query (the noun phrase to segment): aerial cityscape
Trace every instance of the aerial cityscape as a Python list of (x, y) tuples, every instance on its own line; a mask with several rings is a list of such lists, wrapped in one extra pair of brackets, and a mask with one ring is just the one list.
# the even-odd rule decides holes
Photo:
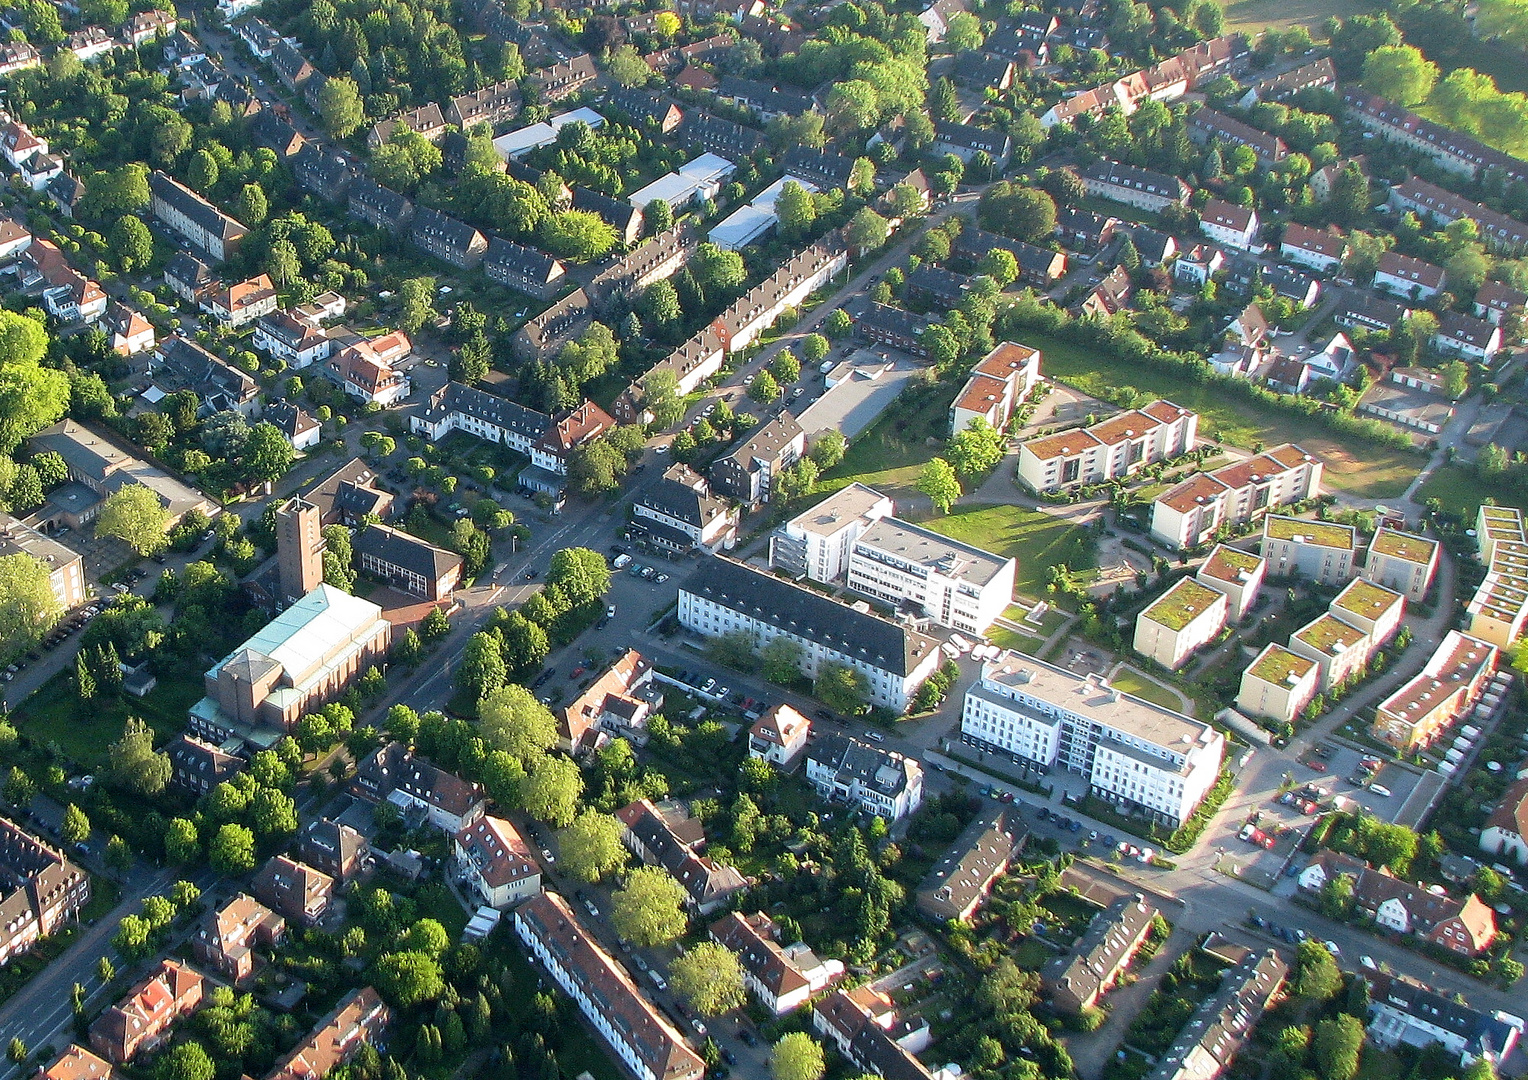
[(1528, 82), (1528, 0), (377, 0), (10, 0), (0, 12), (0, 1080), (1496, 1080), (1528, 1073)]

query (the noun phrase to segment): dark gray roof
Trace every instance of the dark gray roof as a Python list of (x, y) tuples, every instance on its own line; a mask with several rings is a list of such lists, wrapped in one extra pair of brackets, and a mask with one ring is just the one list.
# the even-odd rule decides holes
[(985, 128), (939, 120), (935, 126), (935, 137), (937, 141), (976, 151), (984, 151), (996, 159), (1006, 155), (1011, 147), (1011, 141), (1005, 133), (993, 128)]
[(354, 177), (354, 172), (347, 160), (339, 155), (325, 150), (314, 144), (310, 143), (305, 145), (293, 161), (293, 170), (299, 185), (308, 191), (326, 197), (341, 195)]
[(209, 233), (225, 241), (233, 240), (244, 235), (247, 231), (243, 225), (191, 191), (163, 172), (156, 170), (149, 177), (151, 190), (154, 196), (163, 200)]
[(1029, 831), (1016, 812), (1009, 807), (1000, 807), (973, 820), (934, 866), (926, 874), (917, 889), (917, 903), (920, 909), (939, 920), (960, 917), (967, 907), (985, 895), (997, 875), (1026, 843)]
[(1370, 999), (1373, 1006), (1384, 1006), (1465, 1039), (1467, 1051), (1478, 1056), (1484, 1052), (1499, 1053), (1509, 1036), (1509, 1026), (1495, 1016), (1454, 1001), (1425, 987), (1382, 973), (1364, 973), (1370, 988)]
[(637, 505), (651, 509), (683, 522), (697, 529), (703, 529), (729, 511), (725, 500), (712, 495), (700, 476), (686, 465), (676, 465), (667, 470), (659, 483), (642, 491), (637, 499)]
[(858, 326), (863, 329), (875, 329), (888, 334), (910, 338), (917, 338), (927, 326), (931, 325), (931, 320), (903, 309), (884, 304), (872, 303), (859, 318)]
[(278, 117), (272, 110), (263, 109), (249, 121), (249, 135), (258, 146), (269, 148), (283, 155), (291, 152), (294, 142), (300, 149), (304, 144), (304, 140), (294, 126)]
[(756, 152), (764, 143), (764, 134), (755, 128), (747, 127), (700, 110), (691, 110), (686, 116), (678, 131), (688, 147), (698, 145), (708, 150), (727, 156), (731, 155), (746, 156)]
[(925, 658), (933, 641), (907, 628), (870, 613), (860, 611), (751, 567), (717, 556), (704, 557), (682, 588), (687, 593), (769, 624), (779, 630), (815, 642), (852, 659), (904, 676), (912, 673)]
[(856, 782), (863, 788), (874, 790), (889, 798), (895, 798), (907, 787), (913, 762), (904, 755), (886, 748), (836, 733), (829, 733), (808, 746), (807, 760), (834, 770), (840, 780), (846, 784)]
[(814, 105), (813, 96), (793, 88), (783, 88), (754, 80), (731, 76), (723, 76), (718, 83), (717, 92), (720, 97), (739, 100), (747, 106), (760, 111), (787, 113), (794, 115), (810, 111)]
[(1177, 178), (1170, 175), (1104, 159), (1078, 170), (1078, 175), (1085, 180), (1089, 179), (1117, 186), (1121, 186), (1172, 199), (1179, 199), (1187, 192), (1187, 185)]
[(416, 243), (439, 242), (456, 251), (466, 253), (481, 235), (472, 225), (448, 216), (433, 208), (420, 206), (414, 218), (412, 233)]
[(1204, 1075), (1207, 1063), (1198, 1059), (1191, 1068), (1185, 1066), (1189, 1055), (1198, 1052), (1205, 1054), (1218, 1066), (1217, 1072), (1224, 1071), (1244, 1043), (1247, 1036), (1283, 983), (1288, 971), (1287, 965), (1273, 950), (1250, 954), (1224, 975), (1219, 989), (1202, 1003), (1163, 1056), (1151, 1076), (1151, 1080), (1176, 1080), (1181, 1077)]
[(624, 235), (633, 218), (639, 216), (641, 211), (626, 200), (616, 199), (583, 187), (574, 185), (572, 189), (572, 209), (594, 213)]
[(356, 557), (369, 556), (380, 562), (401, 567), (432, 582), (439, 580), (462, 563), (461, 556), (438, 547), (408, 533), (379, 524), (370, 524), (358, 533), (352, 542)]
[(545, 414), (459, 382), (451, 382), (432, 398), (429, 413), (433, 415), (456, 412), (472, 417), (497, 427), (513, 431), (533, 440), (538, 439), (550, 425), (550, 418)]
[(520, 279), (544, 285), (553, 279), (559, 266), (557, 259), (546, 252), (505, 240), (499, 237), (492, 237), (483, 264), (484, 273), (495, 280)]
[(666, 97), (646, 91), (630, 88), (621, 88), (612, 92), (609, 99), (611, 104), (615, 105), (637, 121), (662, 122), (670, 110), (676, 107), (676, 103)]
[(1080, 1001), (1086, 1001), (1097, 994), (1102, 984), (1114, 975), (1117, 968), (1157, 913), (1157, 909), (1138, 894), (1121, 897), (1093, 919), (1087, 930), (1068, 953), (1055, 957), (1045, 965), (1044, 980), (1058, 988), (1065, 987), (1069, 996)]
[(379, 184), (367, 177), (358, 177), (351, 187), (348, 199), (353, 206), (362, 206), (393, 221), (402, 221), (411, 212), (412, 204), (406, 197)]
[(922, 263), (906, 275), (905, 284), (910, 292), (923, 292), (936, 299), (948, 302), (951, 307), (959, 302), (971, 279), (965, 275), (955, 273), (928, 263)]
[(833, 152), (797, 145), (788, 150), (781, 161), (781, 168), (788, 175), (795, 175), (815, 182), (822, 181), (825, 186), (847, 186), (855, 163), (854, 159)]
[(165, 277), (182, 283), (194, 289), (198, 289), (215, 281), (216, 276), (212, 269), (205, 263), (186, 252), (178, 252), (170, 258), (164, 269)]
[(287, 401), (276, 401), (264, 406), (261, 419), (274, 425), (290, 439), (319, 426), (318, 421), (297, 406)]

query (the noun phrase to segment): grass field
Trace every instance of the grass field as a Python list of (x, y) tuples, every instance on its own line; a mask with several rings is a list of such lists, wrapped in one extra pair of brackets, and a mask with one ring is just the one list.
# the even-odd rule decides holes
[(906, 499), (917, 495), (916, 482), (923, 465), (940, 452), (947, 434), (949, 409), (955, 387), (942, 386), (925, 394), (915, 411), (908, 410), (900, 400), (893, 403), (874, 424), (851, 443), (842, 461), (826, 473), (819, 486), (820, 491), (831, 492), (858, 481), (897, 499)]
[(1326, 19), (1332, 16), (1345, 18), (1379, 9), (1380, 5), (1372, 0), (1236, 0), (1226, 5), (1226, 33), (1238, 31), (1248, 33), (1268, 27), (1285, 28), (1296, 25), (1302, 25), (1317, 33)]
[(1200, 414), (1199, 435), (1248, 449), (1260, 441), (1266, 447), (1294, 441), (1325, 461), (1325, 485), (1363, 498), (1395, 498), (1403, 493), (1424, 462), (1419, 455), (1337, 438), (1317, 422), (1261, 408), (1252, 402), (1234, 398), (1213, 384), (1187, 384), (1162, 370), (1130, 365), (1071, 342), (1039, 335), (1025, 335), (1025, 343), (1043, 350), (1043, 372), (1096, 397), (1111, 387), (1128, 386), (1169, 399)]
[(55, 742), (72, 761), (90, 768), (104, 763), (109, 745), (122, 737), (124, 722), (129, 715), (140, 717), (154, 729), (158, 743), (185, 729), (188, 708), (205, 695), (202, 680), (161, 676), (157, 688), (141, 700), (118, 696), (108, 699), (104, 695), (86, 703), (75, 695), (71, 669), (56, 676), (25, 701), (12, 717), (19, 730), (40, 743)]
[(1085, 570), (1094, 566), (1094, 546), (1088, 532), (1050, 514), (1013, 505), (994, 504), (985, 506), (956, 507), (950, 515), (922, 522), (927, 528), (1001, 556), (1016, 558), (1017, 564), (1015, 591), (1026, 598), (1044, 598), (1050, 566), (1063, 563), (1073, 570)]
[(1109, 680), (1110, 685), (1126, 693), (1177, 711), (1192, 710), (1179, 693), (1161, 684), (1128, 666), (1122, 666)]
[(1478, 508), (1487, 497), (1494, 498), (1498, 504), (1528, 509), (1528, 501), (1513, 497), (1476, 478), (1472, 471), (1456, 465), (1445, 465), (1434, 471), (1421, 486), (1415, 496), (1417, 503), (1433, 497), (1440, 500), (1446, 512), (1459, 515), (1468, 522), (1473, 522)]

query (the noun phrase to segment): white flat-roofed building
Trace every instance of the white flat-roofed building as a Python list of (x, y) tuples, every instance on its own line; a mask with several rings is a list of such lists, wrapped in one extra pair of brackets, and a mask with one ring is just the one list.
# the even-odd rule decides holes
[(1157, 400), (1138, 410), (1126, 411), (1084, 428), (1029, 440), (1020, 445), (1018, 480), (1036, 492), (1046, 492), (1074, 485), (1099, 483), (1129, 475), (1150, 464), (1180, 456), (1193, 448), (1198, 422), (1197, 414), (1165, 400)]
[(1289, 651), (1316, 661), (1319, 669), (1318, 685), (1321, 692), (1326, 692), (1357, 676), (1368, 660), (1373, 648), (1367, 633), (1327, 611), (1292, 634), (1289, 640)]
[(863, 531), (876, 521), (894, 515), (894, 504), (890, 498), (859, 482), (853, 482), (789, 521), (770, 536), (769, 563), (773, 568), (823, 583), (833, 583), (845, 575), (853, 546)]
[(851, 590), (895, 606), (912, 605), (940, 625), (971, 634), (983, 634), (1012, 602), (1016, 560), (1006, 559), (895, 518), (881, 518), (864, 529), (850, 550), (846, 579)]
[(1269, 643), (1243, 674), (1240, 689), (1236, 700), (1237, 708), (1250, 715), (1267, 717), (1290, 724), (1319, 692), (1320, 668), (1316, 660), (1295, 653), (1277, 643)]
[(1405, 597), (1392, 590), (1360, 578), (1351, 582), (1337, 595), (1329, 606), (1329, 611), (1339, 619), (1364, 631), (1370, 639), (1371, 647), (1377, 648), (1386, 642), (1398, 631), (1405, 608)]
[(1382, 526), (1371, 541), (1362, 573), (1363, 578), (1399, 592), (1412, 602), (1421, 602), (1426, 596), (1436, 572), (1440, 556), (1440, 544), (1434, 540)]
[(1327, 585), (1343, 585), (1353, 577), (1357, 540), (1356, 530), (1352, 526), (1274, 514), (1266, 517), (1259, 551), (1268, 564), (1269, 573), (1278, 578), (1297, 574)]
[(552, 117), (545, 121), (525, 126), (497, 137), (493, 141), (494, 149), (502, 159), (507, 161), (521, 157), (538, 147), (554, 143), (562, 127), (575, 121), (580, 121), (597, 130), (605, 125), (605, 118), (593, 109), (582, 107)]
[(1218, 544), (1197, 571), (1196, 578), (1199, 582), (1225, 594), (1228, 598), (1227, 620), (1232, 623), (1241, 621), (1256, 601), (1266, 570), (1266, 562), (1259, 555)]
[(1048, 765), (1057, 765), (1088, 777), (1091, 794), (1122, 806), (1146, 812), (1160, 822), (1177, 827), (1187, 820), (1217, 780), (1224, 753), (1224, 737), (1215, 729), (1188, 716), (1121, 692), (1096, 675), (1080, 676), (1022, 654), (1007, 652), (998, 660), (984, 663), (979, 680), (967, 691), (962, 713), (962, 738), (971, 744)]
[(644, 211), (654, 200), (663, 199), (676, 213), (696, 202), (714, 198), (737, 168), (733, 162), (708, 152), (696, 157), (677, 170), (657, 179), (629, 196), (630, 205)]
[(726, 250), (737, 250), (754, 242), (774, 228), (779, 219), (775, 211), (775, 203), (787, 182), (793, 182), (812, 194), (819, 190), (816, 185), (799, 177), (787, 175), (780, 178), (761, 192), (749, 203), (739, 208), (711, 229), (707, 236), (710, 242)]
[(1172, 670), (1176, 670), (1197, 649), (1212, 640), (1226, 625), (1229, 607), (1228, 595), (1188, 577), (1181, 579), (1137, 617), (1134, 640), (1134, 650)]
[(1160, 495), (1153, 502), (1151, 533), (1155, 539), (1177, 549), (1192, 548), (1208, 542), (1222, 525), (1239, 525), (1278, 507), (1318, 496), (1324, 463), (1295, 444), (1285, 444), (1210, 472), (1194, 474)]

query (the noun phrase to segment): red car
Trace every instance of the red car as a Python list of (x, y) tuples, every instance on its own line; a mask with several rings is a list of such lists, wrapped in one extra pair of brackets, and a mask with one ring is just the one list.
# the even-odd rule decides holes
[(1318, 772), (1325, 772), (1327, 767), (1324, 763), (1317, 761), (1310, 761), (1305, 764), (1311, 769)]

